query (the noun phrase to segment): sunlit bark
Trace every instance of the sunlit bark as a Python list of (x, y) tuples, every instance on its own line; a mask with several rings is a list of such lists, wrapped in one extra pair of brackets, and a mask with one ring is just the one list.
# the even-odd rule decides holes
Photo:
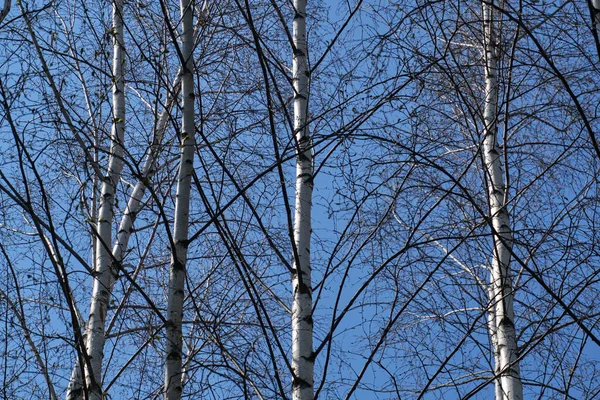
[(193, 2), (189, 0), (182, 0), (180, 4), (182, 19), (182, 89), (182, 104), (181, 151), (178, 174), (174, 221), (169, 278), (166, 335), (165, 379), (164, 384), (165, 399), (172, 400), (178, 400), (181, 396), (183, 388), (182, 383), (182, 328), (184, 289), (186, 270), (190, 197), (195, 145), (194, 105), (195, 101), (193, 74), (194, 65), (193, 60), (194, 37), (193, 30)]
[(312, 344), (313, 338), (312, 299), (311, 267), (310, 260), (311, 216), (313, 183), (313, 162), (310, 136), (307, 124), (308, 81), (306, 29), (306, 0), (295, 0), (294, 4), (295, 12), (293, 24), (293, 71), (294, 99), (294, 131), (296, 142), (296, 189), (294, 231), (294, 273), (293, 277), (292, 340), (293, 398), (297, 400), (307, 400), (313, 398), (314, 388), (314, 360)]
[(506, 205), (506, 190), (497, 136), (498, 126), (497, 118), (498, 112), (498, 62), (499, 52), (495, 29), (495, 14), (493, 6), (483, 2), (485, 69), (485, 89), (484, 120), (485, 124), (483, 144), (483, 152), (487, 181), (491, 219), (493, 230), (494, 252), (492, 256), (490, 300), (492, 313), (489, 322), (490, 335), (494, 349), (496, 384), (496, 399), (519, 400), (523, 399), (518, 359), (513, 304), (513, 292), (510, 268), (512, 237), (508, 211)]
[(122, 0), (115, 0), (113, 4), (113, 25), (112, 29), (113, 51), (113, 65), (112, 78), (113, 82), (112, 97), (113, 103), (111, 143), (107, 174), (103, 178), (97, 224), (96, 258), (93, 288), (88, 325), (86, 335), (86, 346), (93, 370), (86, 369), (86, 383), (91, 399), (102, 399), (102, 365), (104, 352), (105, 334), (105, 323), (111, 288), (117, 272), (112, 267), (111, 245), (112, 241), (112, 223), (114, 212), (114, 202), (116, 187), (119, 181), (123, 165), (123, 151), (125, 116), (124, 75), (125, 54), (123, 28), (123, 4)]

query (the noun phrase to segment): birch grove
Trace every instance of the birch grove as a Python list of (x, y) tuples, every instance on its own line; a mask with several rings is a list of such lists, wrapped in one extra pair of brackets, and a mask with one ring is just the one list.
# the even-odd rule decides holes
[(271, 1), (77, 2), (4, 1), (0, 24), (0, 399), (137, 399), (372, 399), (460, 398), (510, 400), (528, 398), (597, 399), (600, 389), (599, 237), (598, 78), (598, 6), (596, 1), (556, 3), (533, 1), (423, 2), (414, 0), (329, 2), (318, 0)]

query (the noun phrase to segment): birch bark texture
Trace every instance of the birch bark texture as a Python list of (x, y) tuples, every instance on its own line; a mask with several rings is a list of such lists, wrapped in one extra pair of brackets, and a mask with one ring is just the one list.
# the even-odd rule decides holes
[[(161, 144), (169, 122), (173, 105), (180, 90), (180, 75), (178, 74), (172, 88), (167, 94), (167, 98), (164, 109), (161, 112), (154, 131), (152, 145), (141, 169), (139, 179), (136, 183), (130, 196), (125, 210), (119, 226), (116, 239), (112, 249), (112, 260), (116, 272), (116, 265), (120, 264), (126, 255), (129, 242), (136, 217), (143, 207), (142, 199), (155, 171), (156, 159), (157, 159)], [(66, 400), (74, 400), (82, 398), (83, 393), (81, 373), (81, 368), (78, 357), (73, 368), (67, 391)], [(108, 289), (108, 297), (112, 295), (115, 282), (113, 279), (111, 285)]]
[(142, 207), (142, 201), (147, 187), (155, 172), (156, 162), (162, 141), (170, 120), (172, 107), (179, 92), (181, 83), (181, 77), (178, 73), (178, 75), (172, 89), (167, 94), (167, 100), (164, 108), (161, 112), (154, 132), (152, 145), (142, 167), (139, 180), (136, 183), (130, 196), (117, 233), (117, 237), (112, 251), (114, 263), (121, 263), (126, 254), (134, 223), (137, 215)]
[(102, 374), (103, 352), (105, 341), (105, 322), (111, 289), (117, 272), (113, 264), (111, 251), (112, 235), (112, 222), (114, 213), (115, 193), (123, 168), (125, 111), (124, 78), (125, 49), (124, 45), (123, 0), (114, 0), (113, 4), (112, 27), (111, 32), (113, 37), (112, 94), (113, 109), (112, 114), (111, 142), (107, 173), (103, 178), (97, 224), (97, 230), (95, 272), (88, 325), (86, 335), (86, 348), (90, 359), (91, 371), (86, 367), (85, 376), (89, 397), (91, 400), (102, 399)]
[(512, 235), (507, 205), (506, 188), (501, 156), (497, 138), (498, 126), (498, 65), (499, 53), (496, 30), (496, 14), (493, 3), (484, 2), (482, 3), (483, 13), (485, 74), (485, 85), (483, 154), (487, 184), (494, 246), (492, 256), (490, 300), (491, 314), (489, 321), (490, 336), (494, 350), (496, 385), (496, 400), (522, 400), (523, 396), (518, 359), (516, 334), (514, 319), (512, 279), (510, 269), (510, 263), (512, 247)]
[(293, 294), (292, 317), (292, 394), (294, 400), (307, 400), (314, 398), (314, 365), (313, 342), (312, 293), (310, 251), (312, 194), (313, 188), (313, 161), (310, 136), (307, 124), (309, 70), (307, 64), (306, 15), (306, 0), (294, 0), (293, 41), (293, 63), (294, 113), (294, 133), (296, 144), (296, 183), (294, 229), (294, 270), (292, 278)]
[(182, 70), (181, 77), (182, 107), (181, 150), (177, 182), (174, 222), (169, 277), (166, 334), (164, 397), (168, 400), (180, 400), (183, 389), (182, 380), (182, 325), (188, 239), (191, 182), (193, 171), (193, 162), (195, 147), (194, 105), (195, 101), (193, 74), (194, 64), (193, 59), (194, 37), (193, 16), (194, 4), (193, 0), (181, 0), (180, 5), (182, 20), (182, 31), (181, 35), (182, 49)]

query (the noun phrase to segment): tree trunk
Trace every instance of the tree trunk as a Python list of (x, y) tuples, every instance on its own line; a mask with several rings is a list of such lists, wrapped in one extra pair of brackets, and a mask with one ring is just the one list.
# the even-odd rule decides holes
[(295, 13), (293, 23), (293, 74), (294, 98), (294, 132), (296, 143), (296, 185), (294, 231), (294, 271), (292, 279), (293, 293), (292, 322), (292, 361), (293, 379), (292, 385), (293, 400), (306, 400), (313, 399), (314, 391), (314, 358), (312, 346), (313, 334), (311, 270), (310, 257), (311, 218), (313, 180), (313, 164), (311, 142), (307, 122), (308, 80), (306, 30), (306, 0), (294, 0)]
[(181, 77), (179, 73), (171, 91), (167, 92), (167, 100), (157, 122), (153, 137), (152, 145), (140, 172), (139, 180), (137, 181), (131, 194), (125, 211), (120, 223), (116, 241), (112, 250), (113, 260), (116, 263), (121, 263), (126, 253), (134, 222), (137, 215), (142, 207), (142, 200), (150, 180), (155, 172), (156, 159), (171, 116), (172, 107), (180, 90), (180, 83)]
[[(172, 90), (167, 93), (167, 101), (164, 108), (161, 113), (154, 132), (153, 142), (148, 155), (141, 170), (139, 179), (134, 187), (119, 226), (115, 243), (112, 250), (112, 269), (118, 273), (118, 266), (126, 255), (126, 252), (134, 223), (137, 215), (140, 211), (142, 207), (142, 200), (149, 183), (155, 171), (155, 165), (158, 154), (171, 114), (171, 110), (180, 89), (180, 76), (179, 73), (173, 85)], [(80, 363), (77, 357), (70, 379), (66, 399), (71, 400), (82, 399), (83, 392)], [(114, 285), (114, 280), (112, 280), (111, 285), (108, 289), (108, 296), (111, 296)], [(94, 255), (97, 249), (92, 249)], [(93, 211), (91, 215), (96, 215)]]
[(164, 392), (167, 400), (179, 400), (182, 393), (182, 324), (188, 236), (189, 208), (195, 146), (194, 104), (195, 102), (193, 72), (194, 67), (193, 58), (194, 37), (193, 30), (193, 2), (189, 0), (182, 0), (180, 4), (182, 17), (182, 113), (181, 151), (176, 194), (175, 212), (169, 276), (167, 319), (166, 328), (166, 350)]
[(97, 224), (96, 254), (95, 273), (86, 340), (86, 347), (91, 363), (92, 371), (86, 369), (86, 382), (90, 399), (102, 399), (102, 391), (101, 387), (103, 354), (105, 339), (105, 322), (110, 293), (116, 272), (112, 268), (111, 244), (112, 240), (112, 223), (114, 212), (114, 198), (116, 187), (119, 181), (123, 165), (123, 153), (125, 108), (124, 85), (124, 67), (125, 57), (123, 26), (123, 0), (114, 0), (113, 5), (113, 25), (112, 29), (113, 41), (113, 114), (111, 137), (111, 144), (107, 174), (103, 178)]
[(506, 207), (506, 190), (499, 147), (497, 141), (498, 81), (498, 47), (495, 31), (494, 10), (492, 6), (483, 2), (484, 31), (485, 77), (486, 84), (484, 118), (485, 125), (483, 147), (483, 153), (488, 190), (490, 211), (493, 230), (494, 251), (492, 258), (490, 301), (494, 314), (490, 319), (490, 334), (494, 348), (497, 400), (519, 400), (523, 399), (518, 358), (513, 306), (513, 292), (510, 265), (512, 237), (508, 211)]

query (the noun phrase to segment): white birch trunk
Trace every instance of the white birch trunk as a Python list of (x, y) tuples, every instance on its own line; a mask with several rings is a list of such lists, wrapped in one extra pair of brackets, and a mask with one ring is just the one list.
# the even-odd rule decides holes
[[(168, 92), (166, 106), (162, 111), (156, 126), (152, 146), (141, 170), (140, 177), (136, 184), (127, 204), (126, 209), (120, 223), (115, 243), (112, 250), (112, 263), (120, 264), (125, 256), (135, 219), (142, 207), (142, 200), (150, 180), (155, 172), (155, 165), (161, 143), (167, 128), (171, 110), (180, 88), (180, 76), (178, 75), (173, 87), (172, 91)], [(76, 400), (82, 398), (83, 391), (80, 362), (78, 358), (73, 368), (67, 391), (66, 400)], [(111, 296), (114, 285), (114, 278), (108, 290), (108, 296)], [(93, 255), (97, 252), (93, 247)], [(96, 215), (93, 211), (91, 215)], [(94, 244), (98, 240), (93, 240)]]
[[(83, 386), (83, 377), (79, 354), (77, 354), (76, 358), (69, 381), (68, 388), (67, 386), (66, 400), (79, 400), (83, 398), (84, 391)], [(97, 205), (97, 198), (98, 176), (94, 175), (92, 179), (92, 194), (90, 202), (90, 212), (89, 216), (91, 220), (98, 220)], [(96, 271), (96, 251), (98, 239), (93, 233), (91, 236), (91, 247), (93, 264), (92, 267)], [(98, 154), (99, 143), (98, 136), (98, 130), (95, 128), (94, 139), (94, 160), (97, 165), (99, 159)], [(86, 342), (87, 335), (85, 331), (83, 334), (83, 341)], [(85, 327), (85, 322), (82, 322), (80, 326)]]
[[(490, 300), (490, 304), (488, 308), (488, 327), (490, 339), (492, 345), (494, 360), (494, 372), (496, 372), (496, 368), (499, 364), (500, 357), (498, 344), (497, 339), (497, 329), (496, 308), (494, 303), (492, 299), (496, 298), (495, 297), (495, 291), (491, 284), (490, 284), (488, 288), (488, 296)], [(495, 390), (495, 399), (502, 399), (502, 390), (501, 383), (499, 379), (494, 379)]]
[(96, 256), (95, 273), (88, 325), (86, 336), (86, 348), (90, 359), (91, 371), (86, 368), (85, 377), (90, 399), (94, 400), (102, 398), (102, 372), (103, 352), (105, 341), (105, 322), (110, 293), (116, 272), (112, 268), (112, 259), (110, 246), (112, 242), (112, 221), (114, 213), (114, 198), (116, 187), (120, 178), (123, 165), (124, 122), (125, 114), (124, 81), (124, 71), (125, 54), (122, 16), (123, 12), (123, 0), (114, 0), (113, 5), (113, 25), (112, 29), (113, 39), (113, 116), (111, 136), (111, 143), (107, 174), (103, 178), (97, 225)]
[[(77, 355), (72, 371), (67, 389), (66, 400), (78, 400), (83, 398), (83, 377), (79, 355)], [(95, 221), (98, 219), (97, 200), (98, 177), (95, 173), (92, 179), (92, 194), (90, 202), (90, 212), (89, 217)], [(93, 160), (97, 166), (99, 159), (99, 154), (98, 150), (100, 145), (98, 135), (98, 129), (94, 128), (94, 151)], [(93, 265), (94, 271), (96, 268), (96, 251), (98, 239), (93, 233), (91, 236), (91, 246)], [(83, 334), (83, 340), (85, 343), (87, 335), (85, 331)], [(85, 327), (85, 322), (82, 322), (80, 326)]]
[(78, 400), (83, 398), (83, 380), (81, 372), (81, 366), (80, 362), (79, 357), (77, 357), (72, 371), (67, 389), (66, 400)]
[(142, 207), (142, 200), (150, 180), (155, 172), (156, 159), (171, 115), (171, 110), (180, 88), (180, 75), (178, 75), (173, 87), (173, 90), (167, 93), (167, 101), (164, 108), (161, 113), (155, 129), (152, 146), (141, 170), (140, 177), (135, 186), (131, 194), (125, 211), (120, 223), (115, 243), (112, 252), (113, 259), (115, 263), (121, 263), (126, 253), (134, 222), (137, 215)]
[(488, 184), (490, 211), (494, 233), (494, 251), (492, 259), (490, 300), (494, 314), (490, 319), (490, 333), (495, 354), (496, 394), (497, 400), (522, 400), (523, 396), (518, 358), (513, 306), (513, 293), (510, 266), (512, 239), (509, 217), (506, 204), (504, 176), (497, 138), (498, 80), (498, 45), (496, 41), (493, 7), (483, 2), (484, 31), (485, 75), (486, 84), (484, 118), (485, 125), (483, 147), (483, 154)]
[(171, 251), (171, 258), (169, 276), (167, 319), (166, 328), (166, 341), (164, 394), (166, 400), (179, 400), (183, 391), (182, 380), (182, 324), (188, 238), (189, 208), (195, 146), (194, 104), (195, 100), (193, 74), (194, 65), (193, 60), (194, 35), (193, 30), (193, 2), (189, 0), (181, 0), (180, 5), (182, 17), (182, 54), (184, 58), (182, 68), (182, 121), (181, 144), (182, 148), (178, 174), (173, 235), (173, 247)]
[(312, 194), (313, 188), (313, 164), (311, 142), (307, 122), (308, 80), (306, 29), (306, 0), (294, 0), (295, 13), (293, 23), (293, 69), (294, 103), (294, 133), (297, 147), (296, 168), (296, 184), (294, 230), (294, 273), (292, 278), (293, 294), (292, 319), (292, 370), (293, 374), (292, 391), (294, 400), (312, 400), (314, 395), (314, 365), (313, 344), (312, 293), (310, 251)]

